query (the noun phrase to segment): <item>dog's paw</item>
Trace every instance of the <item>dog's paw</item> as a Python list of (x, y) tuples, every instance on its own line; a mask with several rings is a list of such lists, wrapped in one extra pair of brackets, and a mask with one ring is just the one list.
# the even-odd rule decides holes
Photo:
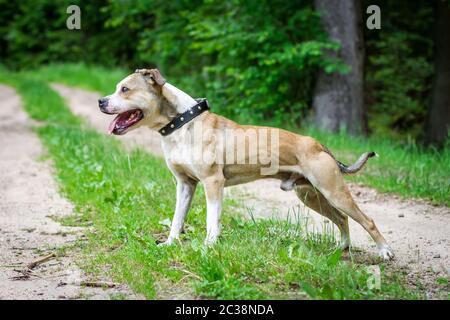
[(158, 244), (158, 247), (162, 247), (174, 245), (175, 243), (175, 239), (168, 238), (167, 240)]
[(207, 231), (207, 235), (205, 240), (204, 243), (206, 245), (212, 245), (216, 243), (219, 237), (220, 233), (220, 227), (215, 227), (217, 228), (213, 228)]
[(208, 246), (214, 245), (217, 242), (218, 236), (209, 236), (205, 239), (204, 244)]
[(394, 258), (394, 254), (392, 250), (389, 246), (385, 246), (381, 248), (379, 252), (379, 256), (385, 261), (389, 261), (393, 259)]

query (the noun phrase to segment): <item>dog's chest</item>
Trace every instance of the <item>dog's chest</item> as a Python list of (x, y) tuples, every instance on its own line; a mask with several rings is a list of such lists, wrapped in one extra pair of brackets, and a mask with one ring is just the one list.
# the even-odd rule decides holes
[(163, 146), (164, 155), (166, 160), (167, 161), (173, 164), (178, 165), (189, 165), (193, 164), (193, 156), (192, 147), (187, 145), (182, 144), (178, 144), (180, 145)]
[(181, 132), (176, 136), (171, 139), (163, 140), (162, 143), (162, 147), (165, 159), (167, 163), (172, 171), (174, 170), (178, 172), (182, 171), (192, 173), (190, 174), (196, 175), (196, 163), (199, 161), (196, 161), (196, 151), (195, 144), (184, 134), (180, 134), (185, 132)]

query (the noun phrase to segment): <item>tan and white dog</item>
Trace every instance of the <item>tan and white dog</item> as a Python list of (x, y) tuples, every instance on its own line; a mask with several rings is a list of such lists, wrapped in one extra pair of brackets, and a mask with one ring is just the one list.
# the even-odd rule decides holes
[[(370, 152), (363, 154), (355, 164), (348, 167), (336, 160), (328, 149), (312, 138), (295, 134), (281, 129), (241, 125), (206, 110), (169, 135), (162, 136), (162, 147), (166, 163), (177, 180), (177, 195), (175, 212), (169, 236), (165, 244), (171, 244), (179, 238), (197, 183), (201, 182), (205, 189), (207, 205), (207, 230), (206, 243), (214, 243), (220, 234), (220, 217), (225, 187), (266, 178), (281, 179), (281, 188), (286, 191), (294, 189), (298, 196), (307, 206), (333, 221), (338, 227), (341, 233), (341, 246), (344, 250), (350, 246), (348, 216), (359, 223), (370, 235), (377, 244), (380, 256), (387, 261), (393, 258), (394, 254), (372, 219), (363, 213), (354, 201), (343, 179), (343, 175), (357, 172), (374, 153)], [(140, 69), (124, 79), (118, 84), (114, 93), (99, 100), (99, 105), (102, 112), (109, 114), (118, 114), (109, 127), (109, 133), (121, 135), (140, 126), (145, 126), (158, 131), (195, 106), (199, 103), (186, 93), (166, 82), (157, 69)], [(238, 144), (239, 137), (244, 137)]]

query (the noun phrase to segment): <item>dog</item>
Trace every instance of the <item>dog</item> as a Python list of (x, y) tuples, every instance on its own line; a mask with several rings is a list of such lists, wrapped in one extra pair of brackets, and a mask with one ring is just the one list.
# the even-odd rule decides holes
[[(343, 179), (343, 175), (357, 173), (375, 152), (365, 152), (352, 166), (347, 166), (337, 160), (327, 148), (311, 137), (299, 135), (282, 129), (258, 126), (240, 125), (226, 118), (210, 112), (206, 100), (196, 100), (186, 93), (167, 82), (157, 69), (139, 69), (118, 83), (114, 93), (99, 100), (99, 108), (104, 114), (117, 115), (108, 128), (109, 134), (122, 135), (141, 126), (145, 126), (160, 133), (162, 137), (162, 148), (165, 160), (177, 183), (176, 207), (169, 235), (163, 245), (169, 245), (178, 240), (198, 182), (202, 183), (205, 189), (207, 208), (207, 226), (205, 243), (212, 244), (217, 241), (220, 231), (220, 219), (225, 187), (266, 178), (273, 178), (281, 180), (281, 188), (286, 191), (294, 190), (299, 198), (310, 208), (328, 218), (339, 228), (341, 236), (341, 249), (348, 249), (350, 244), (348, 216), (359, 223), (370, 235), (377, 245), (381, 257), (385, 260), (393, 259), (394, 254), (372, 219), (361, 211), (353, 199)], [(233, 146), (230, 150), (235, 153), (244, 148), (245, 155), (237, 162), (234, 155), (229, 159), (223, 155), (216, 157), (219, 161), (210, 161), (198, 160), (203, 155), (225, 152), (225, 147), (230, 142), (225, 140), (226, 132), (238, 132), (237, 136), (247, 136), (244, 144)], [(267, 168), (262, 161), (254, 161), (258, 159), (269, 159), (270, 165), (277, 161), (277, 166), (268, 174), (262, 172)], [(250, 136), (263, 143), (264, 147), (253, 148), (250, 142)], [(201, 138), (194, 138), (196, 127), (201, 127)]]

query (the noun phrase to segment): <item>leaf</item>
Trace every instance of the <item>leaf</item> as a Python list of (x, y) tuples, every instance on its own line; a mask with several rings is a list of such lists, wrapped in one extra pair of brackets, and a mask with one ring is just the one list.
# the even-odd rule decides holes
[(314, 299), (317, 297), (317, 289), (313, 287), (308, 283), (304, 282), (302, 282), (301, 285), (303, 289), (308, 295), (310, 297)]
[(329, 267), (333, 267), (336, 266), (338, 262), (339, 262), (342, 255), (342, 250), (337, 249), (330, 257), (329, 256), (327, 260), (327, 264)]

